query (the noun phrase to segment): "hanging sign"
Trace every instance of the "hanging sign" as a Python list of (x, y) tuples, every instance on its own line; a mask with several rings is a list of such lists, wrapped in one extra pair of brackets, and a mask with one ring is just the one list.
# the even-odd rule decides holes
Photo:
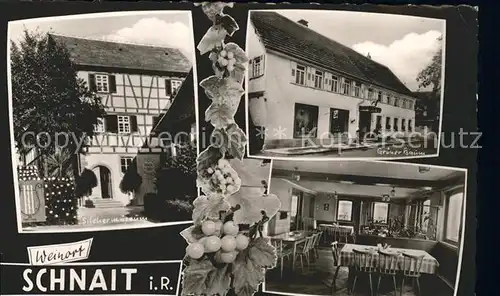
[(360, 106), (359, 109), (360, 112), (364, 112), (377, 113), (381, 113), (381, 111), (382, 111), (380, 107), (370, 106)]

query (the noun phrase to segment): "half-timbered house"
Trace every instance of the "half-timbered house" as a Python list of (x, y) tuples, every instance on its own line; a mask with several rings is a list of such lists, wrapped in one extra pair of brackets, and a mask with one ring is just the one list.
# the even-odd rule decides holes
[(171, 48), (104, 41), (70, 37), (50, 34), (50, 38), (63, 45), (69, 50), (70, 56), (78, 71), (78, 76), (86, 81), (89, 87), (101, 97), (106, 113), (96, 126), (97, 135), (90, 139), (88, 145), (79, 159), (79, 169), (88, 168), (94, 172), (98, 181), (97, 187), (92, 190), (91, 198), (95, 206), (123, 206), (129, 204), (131, 196), (120, 191), (119, 187), (120, 181), (135, 157), (140, 151), (158, 149), (155, 143), (146, 143), (151, 129), (158, 121), (162, 112), (170, 107), (173, 98), (191, 69), (190, 61), (177, 49)]

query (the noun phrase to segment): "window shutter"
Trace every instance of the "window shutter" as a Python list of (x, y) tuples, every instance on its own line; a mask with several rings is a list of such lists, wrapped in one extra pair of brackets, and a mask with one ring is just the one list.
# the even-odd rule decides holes
[(292, 61), (290, 62), (291, 72), (291, 82), (295, 83), (296, 81), (296, 70), (297, 66), (296, 62)]
[(262, 76), (265, 72), (265, 66), (266, 62), (265, 59), (265, 55), (262, 55), (261, 58), (261, 74)]
[(116, 93), (116, 79), (115, 75), (108, 75), (109, 85), (109, 92), (112, 93)]
[(253, 73), (253, 61), (254, 63), (253, 59), (250, 59), (249, 62), (249, 78), (253, 78), (254, 74)]
[(165, 91), (166, 95), (170, 96), (172, 93), (172, 89), (171, 80), (169, 79), (165, 79)]
[(136, 132), (138, 131), (137, 120), (137, 116), (133, 115), (131, 116), (130, 117), (131, 126), (131, 130), (132, 132)]
[(118, 120), (117, 115), (106, 115), (105, 118), (105, 123), (106, 131), (109, 132), (114, 133), (118, 133)]
[(89, 73), (88, 78), (89, 86), (89, 90), (95, 92), (97, 90), (95, 80), (95, 75), (91, 73)]

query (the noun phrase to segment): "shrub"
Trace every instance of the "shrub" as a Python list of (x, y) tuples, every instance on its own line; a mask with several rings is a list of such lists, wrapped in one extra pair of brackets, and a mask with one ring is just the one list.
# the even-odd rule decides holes
[(84, 169), (81, 174), (80, 174), (76, 180), (76, 186), (75, 193), (76, 197), (79, 197), (88, 196), (92, 194), (92, 188), (96, 187), (97, 185), (97, 178), (94, 172), (88, 169)]
[(137, 163), (135, 159), (134, 160), (131, 166), (130, 166), (125, 174), (122, 179), (119, 186), (121, 191), (124, 193), (133, 193), (137, 191), (140, 187), (142, 183), (142, 178), (137, 171)]

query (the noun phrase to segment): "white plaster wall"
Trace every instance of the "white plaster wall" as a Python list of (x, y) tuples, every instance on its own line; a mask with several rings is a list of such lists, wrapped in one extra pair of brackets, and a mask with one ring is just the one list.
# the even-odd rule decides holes
[[(267, 54), (265, 48), (259, 38), (252, 23), (249, 17), (249, 23), (247, 33), (246, 47), (248, 56), (250, 60), (258, 56)], [(264, 75), (258, 78), (249, 79), (248, 83), (248, 87), (250, 94), (251, 92), (264, 91), (266, 88), (266, 82), (265, 80), (267, 68), (267, 55), (264, 62)], [(251, 69), (249, 69), (249, 73), (251, 73)], [(250, 78), (250, 75), (246, 76)]]

